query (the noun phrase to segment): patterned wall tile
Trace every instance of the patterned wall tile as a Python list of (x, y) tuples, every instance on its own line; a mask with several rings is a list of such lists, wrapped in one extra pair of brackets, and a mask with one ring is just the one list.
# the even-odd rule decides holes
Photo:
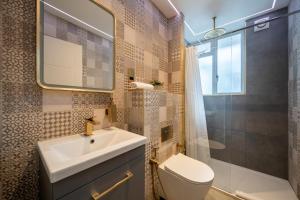
[(1, 162), (0, 169), (0, 181), (2, 184), (2, 199), (9, 200), (21, 199), (36, 200), (38, 199), (38, 186), (37, 184), (38, 180), (38, 176), (39, 160), (37, 151), (35, 145), (27, 146), (21, 145), (14, 148), (1, 148), (0, 153), (0, 158)]
[(152, 80), (158, 80), (159, 78), (159, 70), (155, 69), (152, 69)]
[(183, 94), (184, 92), (184, 85), (181, 83), (171, 83), (173, 84), (169, 84), (168, 89), (168, 91), (174, 94)]
[(62, 112), (44, 112), (43, 115), (43, 134), (41, 137), (41, 139), (48, 139), (65, 136), (73, 134), (71, 132), (71, 122), (72, 116), (71, 111), (64, 111)]
[(124, 75), (124, 82), (123, 80), (124, 84), (124, 87), (125, 91), (130, 89), (130, 84), (131, 80), (129, 79), (131, 78), (126, 72)]
[(112, 0), (112, 5), (113, 13), (114, 13), (116, 18), (122, 22), (124, 23), (125, 21), (125, 0)]
[(152, 179), (152, 174), (151, 165), (149, 165), (149, 161), (151, 156), (151, 147), (150, 140), (149, 142), (145, 144), (145, 200), (150, 200), (154, 199), (153, 195), (153, 191), (152, 186), (153, 188)]
[(8, 15), (3, 15), (3, 23), (5, 23), (8, 25), (3, 27), (3, 41), (5, 46), (9, 48), (15, 47), (23, 49), (27, 49), (29, 51), (34, 51), (35, 33), (35, 26), (33, 26), (31, 22), (21, 21), (12, 16), (7, 14)]
[(140, 17), (139, 16), (136, 22), (136, 29), (138, 33), (140, 33), (144, 34), (145, 32), (145, 27), (144, 16)]
[(35, 73), (35, 69), (33, 65), (32, 67), (32, 63), (35, 59), (35, 55), (31, 52), (16, 48), (8, 48), (5, 46), (2, 51), (2, 66), (1, 70), (2, 76), (2, 81), (9, 82), (35, 83), (35, 79), (31, 76)]
[(153, 72), (152, 68), (146, 67), (145, 65), (144, 70), (144, 82), (148, 83), (152, 81), (153, 73), (152, 75)]
[(129, 43), (133, 45), (136, 45), (136, 40), (135, 33), (136, 33), (135, 29), (134, 29), (130, 26), (126, 24), (124, 26), (124, 41)]
[(124, 64), (124, 57), (117, 54), (116, 55), (115, 60), (116, 58), (115, 64), (115, 68), (117, 73), (121, 73), (124, 74), (124, 67), (125, 69)]
[(123, 108), (117, 108), (117, 127), (122, 128), (124, 127), (125, 120), (124, 115), (125, 117), (125, 109)]
[(116, 36), (123, 40), (124, 40), (124, 23), (120, 22), (122, 21), (116, 20), (116, 24), (117, 22), (116, 27)]
[(116, 37), (115, 40), (115, 46), (116, 52), (116, 56), (120, 56), (120, 57), (124, 58), (124, 52), (125, 46), (124, 39), (122, 39), (118, 37)]
[(124, 74), (116, 72), (115, 75), (115, 90), (113, 94), (113, 103), (119, 106), (117, 107), (119, 108), (125, 108), (125, 104), (124, 89)]
[(167, 120), (167, 107), (164, 106), (160, 106), (159, 109), (159, 121), (160, 123)]
[(145, 107), (150, 106), (152, 106), (157, 107), (159, 104), (159, 91), (157, 91), (145, 90), (144, 93), (144, 97)]
[[(136, 17), (133, 9), (131, 9), (127, 7), (125, 7), (125, 24), (129, 26), (134, 29), (135, 29), (136, 25)], [(126, 1), (129, 2), (131, 1)]]
[(150, 52), (151, 52), (152, 48), (153, 42), (147, 42), (153, 40), (154, 36), (153, 37), (154, 33), (151, 26), (145, 25), (145, 27), (144, 40), (146, 41), (144, 45), (144, 50)]
[(135, 50), (135, 62), (141, 64), (145, 63), (144, 62), (144, 52), (143, 48), (137, 47), (136, 45)]
[(72, 95), (73, 109), (92, 108), (104, 108), (110, 106), (112, 102), (111, 94), (102, 94), (96, 93), (78, 92), (72, 92)]
[(135, 11), (136, 19), (136, 28), (137, 32), (144, 33), (145, 29), (145, 1), (143, 0), (137, 0), (136, 3), (137, 3)]
[(72, 134), (81, 134), (85, 132), (85, 127), (86, 119), (93, 117), (94, 114), (93, 109), (83, 108), (85, 109), (77, 109), (72, 111), (72, 130), (71, 128)]
[(42, 93), (40, 88), (35, 84), (25, 83), (21, 83), (3, 82), (2, 86), (3, 102), (3, 112), (7, 114), (12, 113), (33, 112), (38, 112), (42, 111)]
[(161, 71), (168, 72), (168, 62), (167, 58), (163, 57), (165, 58), (160, 58), (159, 61), (159, 68)]
[[(97, 108), (105, 108), (111, 105), (113, 96), (117, 109), (117, 121), (114, 125), (123, 128), (128, 121), (128, 113), (133, 110), (126, 108), (125, 97), (129, 87), (129, 78), (128, 69), (133, 70), (136, 80), (148, 82), (154, 79), (159, 79), (159, 72), (162, 71), (168, 74), (173, 70), (178, 71), (183, 69), (182, 54), (178, 57), (178, 49), (183, 48), (183, 17), (167, 20), (156, 7), (148, 0), (98, 0), (108, 8), (111, 8), (117, 19), (116, 57), (116, 89), (113, 95), (104, 94), (73, 92), (68, 96), (72, 101), (67, 103), (69, 107), (64, 107), (65, 103), (55, 100), (51, 109), (45, 109), (47, 105), (52, 105), (49, 101), (43, 101), (43, 91), (36, 85), (35, 73), (35, 4), (32, 0), (16, 1), (2, 0), (1, 5), (2, 12), (0, 19), (1, 23), (0, 32), (9, 33), (0, 41), (4, 44), (1, 53), (2, 62), (1, 75), (1, 89), (3, 96), (2, 104), (3, 110), (3, 129), (5, 134), (2, 140), (5, 148), (1, 148), (0, 166), (1, 170), (0, 175), (4, 199), (37, 199), (38, 189), (37, 177), (38, 161), (35, 145), (37, 140), (56, 136), (80, 133), (84, 131), (84, 119), (93, 116), (93, 110)], [(137, 116), (141, 115), (140, 119), (144, 118), (148, 127), (142, 126), (140, 122), (128, 127), (134, 131), (141, 134), (145, 131), (151, 133), (146, 149), (146, 199), (153, 200), (151, 170), (148, 162), (151, 155), (151, 147), (161, 147), (160, 139), (159, 106), (165, 106), (164, 96), (162, 100), (155, 90), (153, 94), (147, 93), (141, 95), (145, 99), (145, 104), (140, 102), (140, 97), (136, 96), (131, 105), (137, 109), (132, 113)], [(92, 37), (84, 32), (76, 30), (73, 26), (62, 25), (57, 34), (74, 42), (82, 43), (87, 50), (93, 49), (88, 41), (93, 41)], [(182, 108), (182, 101), (170, 101), (172, 94), (183, 94), (182, 86), (170, 88), (166, 99), (167, 109), (173, 105), (177, 108)], [(180, 112), (166, 112), (175, 123), (179, 123), (178, 119), (183, 119)], [(124, 25), (129, 26), (134, 37), (131, 43), (123, 40), (129, 37), (125, 31)], [(89, 60), (85, 54), (83, 60), (84, 67)], [(178, 134), (183, 129), (179, 127), (180, 130), (173, 130)], [(45, 133), (41, 130), (43, 126), (47, 128)], [(180, 62), (172, 62), (173, 57)], [(150, 55), (145, 55), (146, 50)], [(147, 112), (141, 111), (142, 107)], [(157, 185), (157, 179), (153, 182)], [(85, 71), (87, 76), (89, 71)], [(18, 134), (17, 130), (21, 130)]]
[(163, 92), (160, 92), (158, 93), (159, 97), (159, 106), (167, 106), (167, 93)]
[(2, 120), (3, 118), (2, 131), (2, 148), (22, 146), (23, 145), (35, 145), (39, 138), (39, 136), (42, 132), (43, 125), (42, 122), (42, 117), (40, 112), (31, 112), (29, 113), (22, 113), (4, 114)]
[[(144, 107), (144, 122), (143, 120), (144, 126), (148, 126), (147, 128), (149, 127), (149, 129), (146, 129), (151, 133), (151, 124), (153, 124), (152, 119), (153, 121), (154, 116), (153, 118), (154, 112), (155, 112), (159, 109), (151, 107), (150, 107)], [(151, 134), (149, 135), (151, 136)]]
[(128, 58), (133, 61), (134, 61), (135, 57), (135, 49), (134, 45), (131, 44), (127, 42), (124, 42), (124, 56)]
[(144, 82), (144, 72), (145, 74), (144, 69), (145, 68), (144, 65), (142, 63), (138, 63), (136, 64), (135, 73), (136, 71), (135, 76), (135, 80), (139, 82)]
[(35, 4), (29, 1), (1, 1), (1, 41), (2, 47), (1, 52), (1, 90), (2, 124), (2, 143), (0, 151), (0, 164), (1, 199), (37, 199), (37, 180), (38, 158), (32, 155), (37, 155), (34, 148), (42, 130), (41, 101), (41, 89), (36, 85), (35, 73)]
[(15, 18), (15, 20), (26, 22), (35, 25), (35, 20), (28, 20), (31, 19), (35, 19), (36, 6), (35, 5), (31, 0), (17, 1), (12, 1), (6, 0), (1, 2), (1, 11), (2, 11), (4, 15), (8, 15)]
[(94, 105), (96, 105), (96, 108), (100, 108), (98, 107), (102, 108), (104, 106), (106, 107), (111, 105), (112, 101), (112, 96), (111, 94), (95, 93), (94, 96)]
[(139, 107), (144, 108), (144, 103), (145, 105), (144, 98), (144, 94), (143, 90), (133, 90), (128, 92), (131, 93), (131, 99), (132, 97), (131, 103), (132, 101), (132, 107)]

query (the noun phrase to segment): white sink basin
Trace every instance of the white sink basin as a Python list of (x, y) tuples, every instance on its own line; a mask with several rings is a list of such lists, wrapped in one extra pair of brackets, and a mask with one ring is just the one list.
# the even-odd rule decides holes
[(113, 127), (108, 129), (95, 130), (94, 135), (90, 136), (76, 135), (38, 142), (38, 147), (41, 159), (45, 167), (51, 183), (53, 183), (91, 167), (131, 150), (136, 148), (146, 143), (146, 137), (135, 134), (118, 128)]

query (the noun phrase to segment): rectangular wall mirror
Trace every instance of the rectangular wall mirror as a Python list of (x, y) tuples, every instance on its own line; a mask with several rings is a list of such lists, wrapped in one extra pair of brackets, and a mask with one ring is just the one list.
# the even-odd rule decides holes
[(115, 19), (112, 13), (97, 3), (92, 0), (37, 0), (37, 80), (40, 86), (49, 89), (74, 90), (84, 91), (105, 92), (112, 92), (114, 88), (114, 68), (115, 58), (114, 60), (115, 48), (114, 42), (115, 34)]

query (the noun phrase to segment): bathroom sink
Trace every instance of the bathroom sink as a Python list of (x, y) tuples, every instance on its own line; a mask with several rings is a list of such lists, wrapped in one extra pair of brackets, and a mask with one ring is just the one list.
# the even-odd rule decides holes
[(51, 183), (53, 183), (98, 164), (143, 145), (146, 141), (146, 137), (113, 127), (94, 131), (93, 136), (74, 135), (38, 142), (38, 147), (41, 159), (48, 175)]

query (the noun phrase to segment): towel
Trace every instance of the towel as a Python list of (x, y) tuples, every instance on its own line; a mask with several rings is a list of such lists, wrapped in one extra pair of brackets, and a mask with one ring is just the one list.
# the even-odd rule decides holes
[(154, 88), (154, 86), (150, 84), (139, 82), (134, 82), (130, 83), (130, 88), (133, 89), (144, 89), (153, 90)]
[(240, 191), (237, 190), (235, 193), (237, 197), (244, 198), (242, 199), (249, 200), (263, 200), (260, 198), (256, 197), (253, 195)]

